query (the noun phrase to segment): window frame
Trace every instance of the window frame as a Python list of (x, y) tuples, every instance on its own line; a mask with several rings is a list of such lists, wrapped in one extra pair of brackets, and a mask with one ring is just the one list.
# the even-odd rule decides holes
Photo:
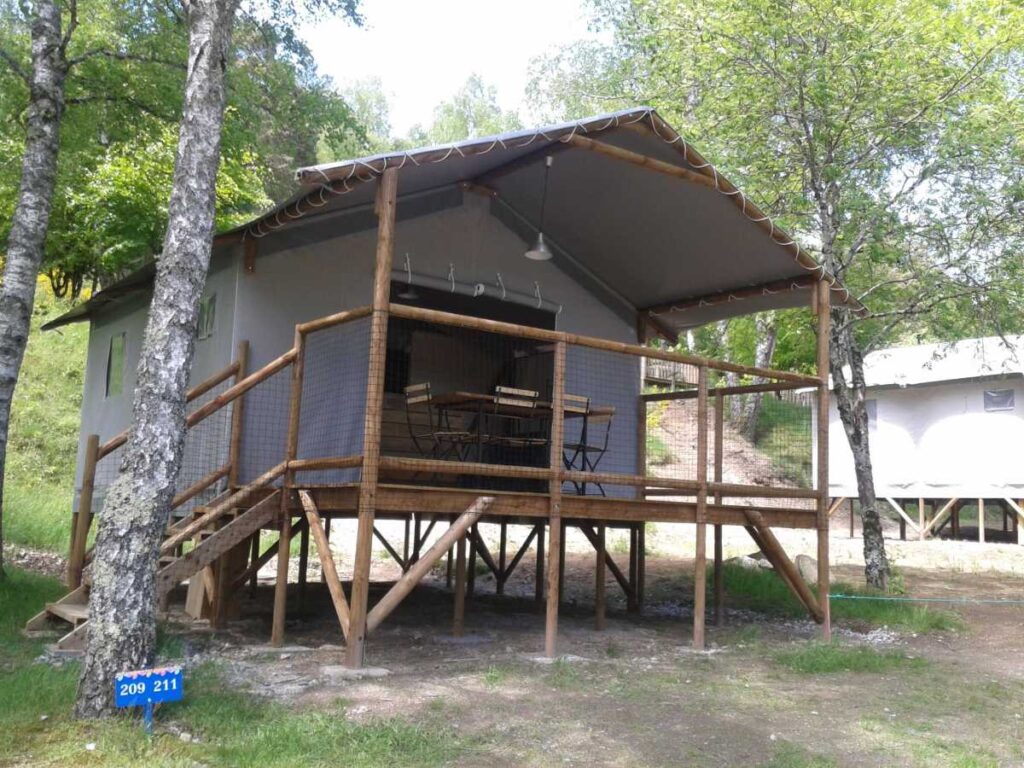
[[(1011, 387), (1003, 389), (984, 389), (982, 395), (982, 403), (984, 412), (988, 413), (1011, 412), (1016, 411), (1015, 400), (1015, 389)], [(995, 398), (1008, 395), (1008, 404), (1003, 405), (995, 404), (990, 405), (990, 397)]]
[[(108, 344), (108, 353), (106, 362), (104, 395), (105, 399), (117, 398), (123, 395), (124, 389), (124, 380), (127, 352), (127, 331), (123, 331), (111, 334)], [(120, 344), (118, 365), (120, 370), (114, 375), (115, 344), (118, 340)], [(116, 382), (116, 387), (112, 385)]]

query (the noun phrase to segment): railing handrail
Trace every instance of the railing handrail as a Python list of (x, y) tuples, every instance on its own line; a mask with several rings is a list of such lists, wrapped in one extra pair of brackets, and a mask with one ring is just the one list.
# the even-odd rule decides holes
[(686, 364), (698, 367), (814, 386), (821, 385), (821, 380), (814, 376), (726, 362), (633, 344), (614, 341), (572, 333), (536, 328), (470, 316), (391, 303), (389, 310), (390, 315), (407, 319), (435, 323), (553, 343), (561, 342), (611, 352)]

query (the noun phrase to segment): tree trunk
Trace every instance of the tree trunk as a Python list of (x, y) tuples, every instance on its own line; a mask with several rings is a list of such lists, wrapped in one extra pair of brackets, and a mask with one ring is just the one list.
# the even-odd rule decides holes
[(155, 577), (158, 554), (183, 453), (186, 391), (194, 348), (197, 311), (209, 265), (215, 210), (215, 188), (225, 101), (225, 71), (236, 0), (195, 0), (188, 4), (189, 54), (184, 104), (169, 211), (168, 228), (158, 265), (152, 301), (139, 364), (131, 430), (119, 476), (108, 492), (99, 520), (92, 577), (88, 642), (79, 684), (76, 712), (79, 717), (98, 717), (113, 713), (113, 683), (117, 672), (151, 666), (155, 652)]
[[(774, 311), (758, 314), (755, 321), (757, 335), (756, 337), (754, 366), (762, 368), (771, 368), (777, 337), (777, 327)], [(763, 393), (749, 393), (743, 401), (739, 423), (741, 432), (752, 444), (755, 439)], [(765, 379), (761, 377), (754, 377), (753, 383), (764, 383)]]
[[(866, 580), (869, 585), (883, 590), (887, 588), (890, 572), (875, 492), (869, 444), (869, 423), (865, 400), (865, 381), (862, 355), (854, 337), (848, 308), (833, 309), (830, 351), (830, 371), (833, 381), (834, 398), (846, 433), (853, 457), (862, 517)], [(849, 365), (850, 377), (849, 382), (843, 369)]]
[(27, 131), (19, 193), (7, 243), (2, 285), (0, 289), (0, 578), (3, 574), (3, 487), (11, 405), (28, 338), (37, 277), (42, 260), (56, 176), (60, 123), (63, 110), (66, 66), (61, 28), (61, 7), (55, 0), (41, 0), (33, 4), (31, 31), (32, 70), (29, 76), (30, 94), (27, 115)]

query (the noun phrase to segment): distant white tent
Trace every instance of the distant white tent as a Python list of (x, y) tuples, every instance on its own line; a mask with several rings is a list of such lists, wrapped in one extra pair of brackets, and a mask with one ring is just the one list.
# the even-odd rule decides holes
[[(908, 498), (1023, 499), (1024, 491), (1024, 335), (963, 340), (955, 343), (889, 348), (869, 354), (865, 359), (871, 450), (877, 496), (882, 497)], [(856, 497), (857, 489), (852, 457), (835, 405), (830, 413), (830, 495)]]

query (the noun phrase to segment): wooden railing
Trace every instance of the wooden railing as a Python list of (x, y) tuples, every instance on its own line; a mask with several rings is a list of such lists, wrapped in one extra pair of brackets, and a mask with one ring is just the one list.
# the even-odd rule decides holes
[[(707, 479), (708, 433), (706, 416), (710, 397), (715, 397), (717, 426), (723, 395), (821, 387), (821, 379), (815, 376), (743, 365), (634, 344), (401, 305), (390, 304), (387, 313), (398, 318), (549, 343), (553, 345), (554, 355), (550, 455), (547, 467), (510, 466), (480, 462), (461, 462), (379, 455), (380, 447), (357, 455), (297, 458), (306, 344), (310, 334), (374, 315), (368, 305), (296, 325), (294, 347), (251, 374), (245, 375), (248, 349), (244, 342), (235, 361), (188, 391), (187, 399), (190, 403), (234, 376), (234, 384), (187, 416), (186, 425), (189, 430), (231, 403), (239, 401), (233, 412), (228, 461), (173, 497), (172, 507), (184, 504), (226, 477), (232, 490), (237, 487), (242, 421), (242, 395), (289, 366), (292, 374), (286, 451), (281, 463), (271, 470), (275, 478), (283, 475), (285, 488), (303, 487), (296, 475), (308, 471), (362, 467), (364, 474), (372, 461), (374, 475), (381, 470), (526, 479), (548, 482), (552, 519), (560, 515), (562, 485), (567, 482), (596, 483), (634, 487), (638, 497), (681, 495), (696, 498), (698, 526), (704, 524), (709, 493), (717, 505), (729, 497), (819, 499), (822, 489), (780, 488), (722, 482), (720, 429), (715, 429), (714, 478)], [(573, 345), (617, 354), (654, 359), (696, 368), (697, 387), (673, 392), (640, 394), (640, 403), (679, 399), (698, 400), (698, 455), (696, 475), (693, 479), (659, 477), (647, 474), (643, 453), (644, 442), (642, 408), (638, 424), (638, 473), (566, 470), (562, 462), (561, 444), (565, 417), (560, 401), (564, 391), (566, 349)], [(101, 444), (97, 435), (87, 438), (83, 479), (78, 508), (75, 514), (67, 580), (72, 588), (79, 584), (86, 557), (85, 543), (89, 529), (97, 463), (128, 442), (127, 430)], [(709, 371), (756, 377), (758, 383), (739, 386), (708, 388)], [(177, 544), (192, 534), (192, 522), (166, 541)], [(229, 508), (220, 503), (197, 519), (210, 524), (210, 513)], [(378, 424), (382, 413), (366, 411), (366, 425)], [(287, 494), (282, 494), (282, 508), (288, 504)]]

